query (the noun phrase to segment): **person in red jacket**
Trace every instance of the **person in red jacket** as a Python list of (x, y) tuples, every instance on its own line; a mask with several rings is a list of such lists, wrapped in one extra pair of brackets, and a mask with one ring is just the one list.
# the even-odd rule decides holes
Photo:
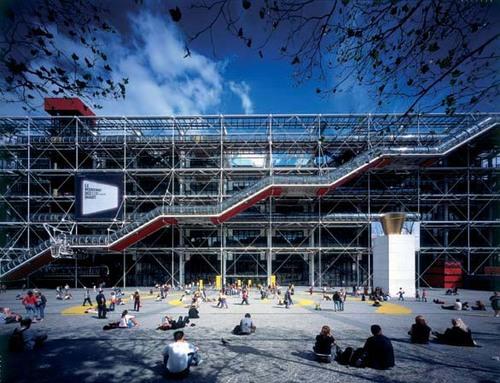
[(242, 300), (241, 305), (245, 304), (248, 305), (249, 305), (248, 299), (249, 297), (248, 290), (244, 289), (243, 291), (242, 289)]
[(22, 303), (25, 307), (27, 316), (35, 322), (36, 322), (35, 315), (36, 317), (36, 307), (37, 299), (36, 297), (31, 290), (29, 290), (22, 300)]

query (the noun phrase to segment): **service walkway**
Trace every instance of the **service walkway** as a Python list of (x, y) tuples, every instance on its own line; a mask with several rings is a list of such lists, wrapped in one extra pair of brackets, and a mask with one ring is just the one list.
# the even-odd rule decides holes
[[(201, 318), (192, 321), (197, 325), (185, 329), (188, 339), (200, 348), (204, 363), (193, 369), (187, 382), (295, 382), (299, 383), (308, 382), (496, 382), (500, 381), (500, 318), (494, 318), (489, 305), (487, 312), (462, 312), (458, 314), (470, 327), (481, 348), (460, 348), (433, 343), (424, 346), (410, 344), (406, 334), (416, 314), (424, 314), (433, 330), (443, 331), (457, 312), (441, 310), (437, 304), (409, 301), (401, 303), (393, 301), (383, 311), (354, 298), (348, 300), (344, 312), (333, 312), (332, 303), (323, 301), (321, 311), (314, 311), (314, 304), (320, 300), (320, 293), (311, 296), (302, 289), (295, 294), (295, 305), (288, 310), (272, 301), (261, 301), (256, 290), (250, 294), (250, 306), (240, 306), (238, 297), (229, 298), (229, 309), (216, 309), (214, 303), (203, 303), (200, 309)], [(16, 327), (12, 324), (0, 326), (1, 344), (1, 382), (73, 382), (165, 382), (161, 364), (163, 347), (171, 340), (173, 331), (154, 331), (163, 314), (178, 316), (187, 314), (187, 308), (179, 302), (180, 293), (174, 293), (163, 302), (155, 302), (154, 297), (148, 297), (148, 289), (142, 287), (143, 307), (136, 316), (141, 326), (135, 329), (102, 331), (102, 327), (107, 321), (93, 318), (94, 314), (83, 314), (79, 307), (83, 300), (82, 290), (73, 291), (74, 300), (57, 302), (54, 290), (44, 290), (49, 301), (46, 311), (46, 320), (33, 326), (48, 332), (49, 339), (43, 349), (31, 355), (6, 353), (6, 337)], [(315, 336), (324, 324), (331, 326), (341, 348), (349, 346), (359, 347), (369, 335), (369, 326), (375, 323), (381, 324), (385, 334), (393, 340), (397, 366), (390, 371), (379, 371), (341, 366), (336, 363), (320, 364), (313, 360), (311, 350)], [(230, 331), (247, 311), (251, 313), (258, 328), (256, 333), (247, 337), (231, 336)], [(24, 313), (20, 301), (15, 299), (16, 290), (0, 295), (0, 306), (8, 306), (17, 312)], [(458, 296), (469, 303), (479, 298), (486, 302), (491, 293), (466, 291)], [(448, 303), (454, 301), (455, 297), (446, 297), (440, 290), (430, 292), (430, 301), (437, 296)], [(132, 309), (131, 301), (107, 316), (111, 320), (117, 320), (122, 309)], [(221, 337), (231, 340), (229, 345), (221, 344)]]

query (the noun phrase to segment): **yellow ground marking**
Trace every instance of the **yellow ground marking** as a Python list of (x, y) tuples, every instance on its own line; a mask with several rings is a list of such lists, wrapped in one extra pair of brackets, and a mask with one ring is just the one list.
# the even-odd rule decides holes
[(313, 300), (305, 299), (299, 299), (297, 303), (298, 306), (303, 306), (303, 307), (307, 306), (311, 306), (315, 305), (315, 302)]
[[(86, 315), (85, 310), (92, 308), (89, 306), (84, 306), (78, 305), (80, 306), (72, 306), (65, 309), (61, 311), (61, 314), (66, 316), (71, 315)], [(96, 307), (93, 307), (94, 308), (96, 309)]]
[(412, 310), (404, 306), (392, 303), (385, 302), (381, 302), (382, 306), (377, 308), (376, 313), (390, 315), (408, 315), (412, 313)]
[[(375, 312), (379, 314), (392, 315), (408, 315), (412, 313), (412, 310), (409, 308), (398, 304), (386, 302), (381, 302), (381, 307), (376, 308)], [(361, 302), (361, 297), (356, 297), (348, 296), (346, 301), (354, 301)], [(365, 303), (372, 305), (374, 302), (367, 299)], [(334, 303), (330, 301), (325, 301), (321, 300), (322, 301), (316, 302), (320, 304), (324, 302)], [(315, 293), (313, 296), (322, 297), (322, 294)], [(305, 305), (312, 305), (313, 301), (305, 300), (305, 301), (311, 302)], [(300, 299), (299, 301), (299, 305), (303, 305), (301, 303)]]
[(185, 304), (180, 300), (178, 299), (172, 299), (174, 300), (169, 300), (167, 303), (174, 306), (181, 306)]

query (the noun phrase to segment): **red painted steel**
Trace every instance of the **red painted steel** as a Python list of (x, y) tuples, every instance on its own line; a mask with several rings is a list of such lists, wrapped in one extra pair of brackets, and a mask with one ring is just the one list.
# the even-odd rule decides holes
[(44, 110), (49, 114), (53, 116), (95, 116), (94, 112), (78, 98), (44, 98)]
[(42, 267), (48, 264), (54, 260), (49, 249), (47, 250), (37, 257), (24, 264), (17, 269), (12, 273), (3, 278), (6, 280), (14, 280), (21, 279)]
[(277, 196), (282, 195), (283, 189), (279, 187), (272, 187), (257, 194), (248, 200), (240, 204), (236, 205), (225, 213), (218, 217), (212, 217), (210, 220), (215, 224), (219, 224), (228, 220), (243, 211), (263, 200), (271, 196)]
[(121, 251), (145, 238), (155, 232), (167, 225), (172, 225), (177, 222), (174, 218), (160, 218), (152, 221), (147, 225), (139, 230), (128, 236), (124, 237), (118, 242), (111, 247), (110, 246), (110, 250), (115, 251)]
[(364, 165), (352, 173), (348, 176), (338, 181), (334, 182), (331, 186), (327, 187), (318, 188), (316, 192), (316, 196), (322, 196), (326, 194), (330, 191), (340, 186), (357, 177), (362, 173), (372, 168), (380, 168), (390, 163), (392, 161), (389, 159), (380, 159)]

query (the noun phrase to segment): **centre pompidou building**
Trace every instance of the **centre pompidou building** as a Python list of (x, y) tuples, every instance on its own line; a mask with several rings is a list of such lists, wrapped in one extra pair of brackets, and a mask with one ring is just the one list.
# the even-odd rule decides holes
[(415, 278), (418, 286), (443, 286), (452, 284), (485, 289), (498, 282), (500, 259), (499, 173), (500, 169), (499, 114), (443, 114), (250, 115), (118, 117), (96, 116), (77, 99), (46, 99), (47, 117), (0, 117), (0, 231), (1, 279), (6, 283), (29, 281), (40, 285), (66, 281), (81, 285), (103, 281), (110, 285), (150, 285), (162, 282), (183, 284), (203, 279), (206, 283), (220, 276), (222, 281), (247, 280), (264, 283), (271, 282), (338, 286), (371, 285), (372, 237), (377, 234), (380, 215), (387, 212), (407, 213), (406, 230), (415, 234), (417, 272)]

